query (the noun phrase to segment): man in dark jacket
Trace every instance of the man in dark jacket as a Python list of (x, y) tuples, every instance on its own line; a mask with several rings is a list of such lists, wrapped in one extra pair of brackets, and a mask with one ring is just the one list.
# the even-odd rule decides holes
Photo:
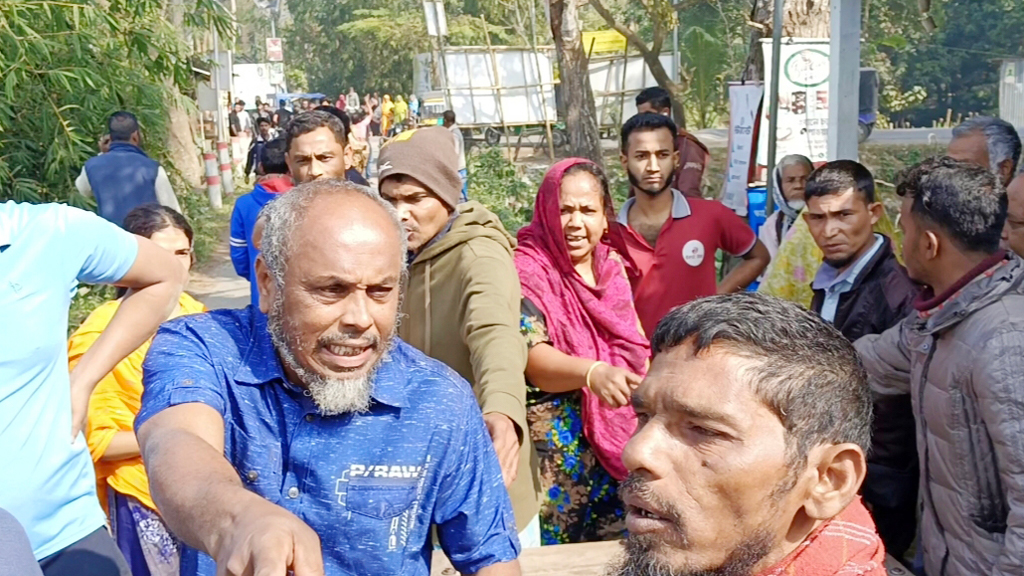
[(909, 277), (927, 286), (915, 302), (915, 314), (882, 334), (866, 336), (855, 343), (876, 395), (912, 394), (922, 479), (920, 545), (928, 576), (986, 575), (1003, 576), (1024, 574), (1024, 308), (1024, 261), (998, 247), (1007, 209), (1006, 193), (988, 168), (940, 157), (914, 167), (897, 181), (897, 193), (903, 198), (900, 222), (903, 233), (903, 253)]
[(98, 215), (120, 227), (129, 211), (143, 204), (157, 203), (180, 212), (180, 206), (165, 170), (142, 150), (140, 129), (136, 117), (128, 111), (117, 111), (108, 120), (110, 142), (108, 150), (88, 160), (75, 182), (76, 187), (83, 196), (95, 197)]
[(256, 168), (262, 156), (263, 147), (273, 138), (270, 119), (260, 118), (257, 121), (258, 129), (249, 146), (244, 172), (245, 180), (248, 183), (250, 176)]
[[(804, 217), (817, 244), (825, 256), (812, 285), (814, 292), (811, 309), (836, 327), (851, 342), (867, 334), (879, 334), (897, 324), (913, 312), (912, 303), (919, 290), (896, 259), (889, 238), (873, 232), (873, 227), (882, 215), (882, 204), (876, 201), (874, 180), (868, 169), (854, 161), (841, 160), (826, 163), (811, 174), (806, 184)], [(875, 402), (871, 449), (868, 455), (868, 472), (863, 488), (864, 500), (869, 504), (887, 551), (898, 559), (906, 552), (916, 534), (916, 499), (918, 480), (914, 421), (910, 394), (880, 398)]]

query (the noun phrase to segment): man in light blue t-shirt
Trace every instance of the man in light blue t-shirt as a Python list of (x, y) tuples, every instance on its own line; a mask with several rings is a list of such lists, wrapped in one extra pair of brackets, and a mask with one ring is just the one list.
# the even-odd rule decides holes
[[(173, 255), (148, 240), (134, 236), (89, 212), (59, 204), (34, 205), (9, 201), (0, 205), (0, 406), (0, 507), (10, 512), (24, 528), (45, 575), (105, 576), (129, 573), (105, 527), (106, 519), (98, 501), (92, 461), (82, 432), (90, 395), (96, 383), (122, 359), (141, 345), (172, 312), (186, 277)], [(127, 295), (111, 323), (69, 375), (66, 344), (69, 305), (77, 282), (114, 284), (134, 289)]]

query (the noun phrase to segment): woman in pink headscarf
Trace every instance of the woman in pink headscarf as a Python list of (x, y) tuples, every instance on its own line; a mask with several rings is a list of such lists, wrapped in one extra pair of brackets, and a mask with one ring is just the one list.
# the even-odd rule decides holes
[(627, 474), (621, 459), (623, 447), (636, 427), (636, 418), (628, 400), (646, 371), (651, 349), (641, 329), (633, 303), (629, 281), (618, 238), (607, 231), (614, 214), (606, 178), (601, 168), (586, 159), (572, 158), (559, 162), (549, 170), (539, 190), (531, 224), (521, 230), (515, 260), (522, 287), (522, 329), (530, 348), (527, 367), (529, 432), (540, 456), (542, 488), (545, 496), (541, 511), (542, 544), (605, 540), (621, 537), (625, 529), (623, 507), (617, 493), (618, 484)]

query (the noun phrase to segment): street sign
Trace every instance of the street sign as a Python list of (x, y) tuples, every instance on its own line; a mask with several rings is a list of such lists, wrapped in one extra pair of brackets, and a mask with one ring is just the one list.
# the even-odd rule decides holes
[(582, 32), (582, 43), (585, 53), (594, 54), (623, 53), (627, 46), (627, 40), (622, 34), (614, 30), (602, 30), (600, 31), (586, 31)]
[(284, 60), (283, 55), (283, 47), (281, 38), (267, 38), (266, 42), (267, 60), (271, 62), (281, 62)]

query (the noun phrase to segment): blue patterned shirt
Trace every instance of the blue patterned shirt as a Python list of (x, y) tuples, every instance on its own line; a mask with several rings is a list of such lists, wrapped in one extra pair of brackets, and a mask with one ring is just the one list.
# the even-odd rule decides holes
[[(144, 396), (136, 427), (160, 411), (174, 405), (198, 402), (218, 410), (225, 419), (225, 453), (247, 488), (300, 517), (320, 536), (326, 575), (428, 575), (431, 551), (430, 526), (436, 525), (439, 542), (458, 570), (468, 572), (517, 558), (519, 546), (510, 500), (503, 483), (499, 465), (471, 387), (455, 372), (397, 339), (374, 377), (373, 402), (369, 413), (323, 417), (302, 390), (287, 381), (266, 326), (266, 317), (250, 306), (243, 310), (221, 310), (167, 322), (156, 335), (144, 365)], [(215, 564), (207, 555), (185, 548), (181, 575), (215, 575)]]

